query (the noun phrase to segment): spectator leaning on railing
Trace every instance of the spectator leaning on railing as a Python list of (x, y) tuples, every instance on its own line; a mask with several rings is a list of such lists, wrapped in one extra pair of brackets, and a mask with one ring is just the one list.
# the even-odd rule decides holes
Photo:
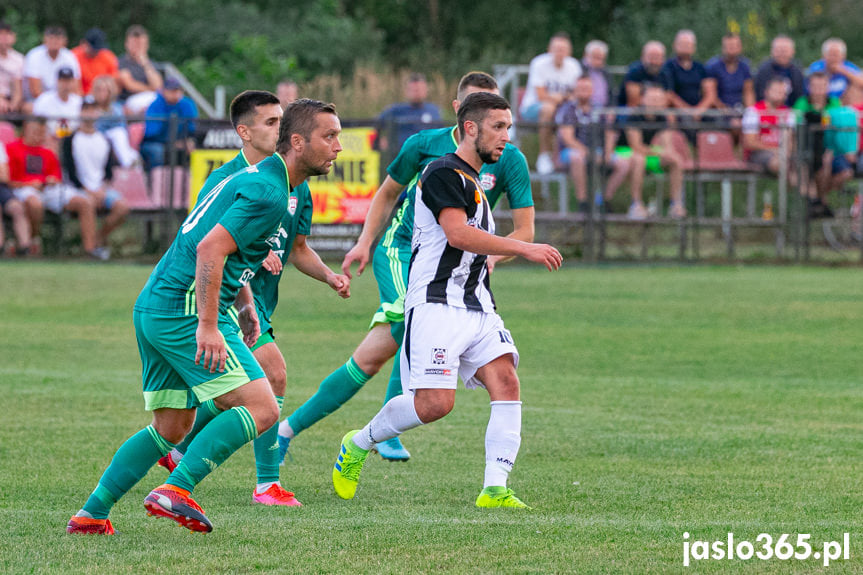
[[(15, 253), (19, 255), (25, 255), (29, 252), (31, 245), (31, 238), (30, 223), (23, 204), (17, 199), (9, 186), (9, 166), (5, 145), (0, 141), (0, 255)], [(12, 245), (6, 243), (3, 218), (5, 214), (12, 220), (13, 233), (17, 244), (14, 249)]]
[(24, 82), (25, 100), (31, 104), (34, 100), (44, 92), (55, 88), (59, 69), (68, 67), (72, 69), (73, 75), (76, 80), (74, 91), (80, 93), (80, 68), (77, 60), (72, 52), (66, 48), (67, 36), (64, 28), (57, 26), (50, 26), (45, 29), (43, 37), (43, 44), (35, 47), (28, 52), (25, 58), (24, 73)]
[[(195, 129), (194, 118), (198, 117), (198, 111), (192, 100), (186, 97), (178, 80), (172, 77), (167, 77), (162, 90), (147, 110), (145, 132), (140, 151), (147, 169), (165, 165), (167, 160), (168, 144), (173, 142), (181, 156), (180, 161), (185, 161), (185, 155), (194, 149), (193, 137)], [(175, 131), (171, 133), (172, 118), (176, 125)]]
[(19, 111), (23, 101), (23, 82), (24, 56), (13, 48), (16, 41), (16, 34), (8, 23), (0, 21), (0, 115)]
[(80, 127), (71, 137), (64, 139), (62, 149), (62, 163), (70, 183), (89, 198), (97, 210), (104, 210), (108, 212), (98, 232), (96, 254), (102, 259), (109, 259), (108, 237), (111, 232), (124, 222), (129, 212), (129, 208), (119, 192), (111, 187), (113, 175), (112, 149), (109, 140), (97, 130), (95, 124), (100, 114), (99, 108), (92, 96), (86, 96), (82, 106)]

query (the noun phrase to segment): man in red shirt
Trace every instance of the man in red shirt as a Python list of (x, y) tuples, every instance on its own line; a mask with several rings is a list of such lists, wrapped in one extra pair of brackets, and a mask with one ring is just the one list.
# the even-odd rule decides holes
[(118, 60), (115, 54), (108, 49), (104, 32), (96, 27), (88, 30), (80, 44), (71, 51), (78, 60), (81, 73), (82, 94), (85, 95), (90, 93), (93, 80), (99, 75), (108, 75), (116, 79), (118, 75)]
[(21, 139), (8, 143), (6, 149), (9, 160), (9, 184), (18, 200), (24, 204), (29, 218), (33, 235), (32, 245), (36, 254), (40, 251), (40, 241), (39, 236), (45, 208), (57, 214), (66, 211), (76, 214), (80, 224), (83, 247), (88, 254), (98, 259), (107, 259), (107, 250), (96, 246), (96, 210), (94, 202), (86, 195), (63, 183), (60, 164), (55, 153), (44, 146), (47, 133), (45, 120), (41, 118), (25, 120)]

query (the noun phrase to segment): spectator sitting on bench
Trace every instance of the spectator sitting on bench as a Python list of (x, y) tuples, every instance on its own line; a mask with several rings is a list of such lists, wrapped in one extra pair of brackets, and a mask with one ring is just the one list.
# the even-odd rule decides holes
[[(180, 155), (179, 162), (184, 163), (187, 155), (194, 149), (193, 137), (195, 130), (194, 118), (198, 117), (198, 111), (192, 100), (185, 96), (181, 85), (175, 77), (167, 77), (162, 90), (147, 110), (145, 132), (140, 150), (147, 169), (165, 165), (168, 159), (167, 145), (172, 142)], [(175, 131), (171, 132), (172, 120), (176, 123)]]
[[(742, 121), (744, 160), (773, 175), (778, 175), (781, 161), (788, 161), (788, 182), (793, 186), (797, 185), (796, 170), (792, 169), (791, 161), (793, 146), (789, 142), (784, 159), (780, 155), (781, 130), (779, 126), (789, 126), (791, 110), (785, 105), (787, 86), (785, 78), (777, 76), (768, 81), (765, 90), (765, 99), (748, 108), (744, 114)], [(815, 180), (811, 179), (813, 186)]]
[(617, 103), (618, 107), (637, 107), (641, 105), (644, 84), (657, 84), (668, 90), (667, 79), (662, 70), (665, 61), (666, 51), (664, 45), (657, 41), (649, 41), (643, 46), (640, 60), (630, 65), (621, 85)]
[(0, 256), (4, 253), (12, 253), (11, 243), (7, 246), (5, 240), (3, 216), (8, 216), (12, 221), (13, 232), (17, 243), (15, 254), (20, 255), (25, 255), (30, 251), (31, 241), (30, 223), (23, 205), (14, 195), (8, 185), (9, 181), (9, 166), (5, 146), (0, 142)]
[(33, 236), (31, 253), (41, 253), (41, 241), (39, 237), (45, 209), (57, 214), (65, 211), (77, 215), (80, 224), (83, 247), (88, 254), (98, 259), (104, 259), (102, 251), (96, 249), (96, 213), (95, 206), (88, 196), (63, 183), (60, 164), (55, 153), (44, 146), (47, 135), (45, 118), (38, 118), (25, 119), (21, 139), (13, 141), (6, 146), (10, 171), (10, 184), (17, 199), (26, 206)]
[(836, 149), (837, 140), (832, 133), (821, 129), (822, 126), (832, 122), (832, 117), (843, 105), (838, 98), (829, 95), (829, 75), (823, 71), (812, 73), (808, 81), (808, 95), (799, 97), (792, 108), (795, 112), (799, 123), (804, 127), (803, 142), (804, 149), (809, 153), (808, 173), (814, 180), (816, 186), (810, 186), (808, 205), (810, 217), (832, 217), (833, 213), (825, 201), (831, 189), (841, 188), (847, 180), (853, 176), (852, 163), (841, 150)]
[(110, 187), (113, 176), (112, 147), (107, 137), (96, 129), (96, 122), (100, 115), (100, 111), (92, 95), (84, 98), (81, 113), (81, 123), (79, 128), (71, 137), (64, 139), (62, 149), (63, 166), (71, 184), (87, 195), (97, 210), (105, 210), (107, 214), (98, 232), (96, 251), (101, 259), (109, 259), (108, 235), (126, 220), (129, 210), (128, 206), (119, 191)]
[[(643, 87), (642, 107), (637, 113), (627, 117), (624, 132), (627, 146), (634, 153), (645, 157), (646, 170), (656, 173), (666, 170), (669, 176), (669, 191), (671, 200), (668, 215), (676, 220), (686, 217), (687, 212), (683, 202), (683, 172), (684, 160), (674, 148), (672, 130), (675, 118), (662, 114), (662, 110), (668, 107), (668, 94), (662, 86), (648, 84)], [(630, 209), (630, 218), (640, 219), (648, 215), (642, 203), (633, 198), (633, 205)]]
[[(556, 118), (560, 165), (567, 166), (575, 188), (579, 212), (585, 214), (590, 210), (587, 186), (587, 168), (591, 161), (604, 163), (612, 169), (606, 184), (602, 203), (603, 209), (608, 210), (608, 203), (627, 176), (631, 175), (631, 186), (633, 201), (643, 206), (641, 199), (641, 191), (644, 175), (644, 157), (639, 153), (634, 153), (627, 158), (617, 156), (613, 150), (615, 134), (612, 130), (601, 128), (595, 125), (592, 110), (593, 82), (590, 76), (584, 75), (576, 81), (573, 98), (565, 101), (558, 110)], [(630, 216), (647, 215), (633, 212)]]
[(158, 92), (163, 86), (163, 78), (151, 61), (148, 54), (149, 46), (149, 36), (147, 30), (141, 25), (131, 25), (126, 32), (125, 45), (126, 53), (121, 56), (118, 61), (119, 70), (117, 80), (121, 90), (118, 100), (124, 103), (127, 113), (134, 116), (142, 114), (155, 99)]
[(104, 134), (111, 143), (114, 153), (120, 165), (125, 168), (133, 166), (140, 161), (140, 154), (131, 145), (126, 121), (124, 115), (123, 106), (116, 101), (118, 86), (112, 77), (105, 75), (96, 78), (93, 82), (91, 95), (100, 114), (99, 118), (96, 122), (96, 129)]

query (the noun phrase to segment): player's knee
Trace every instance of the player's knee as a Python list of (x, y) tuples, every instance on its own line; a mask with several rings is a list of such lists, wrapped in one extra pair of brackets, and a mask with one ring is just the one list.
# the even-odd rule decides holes
[(285, 396), (287, 382), (286, 369), (284, 366), (282, 368), (274, 370), (272, 373), (268, 373), (267, 376), (268, 381), (275, 396)]
[(279, 414), (278, 406), (274, 399), (262, 405), (256, 406), (252, 414), (256, 424), (259, 435), (270, 428), (278, 422)]
[(417, 415), (422, 422), (426, 424), (440, 419), (450, 413), (454, 405), (454, 396), (450, 397), (439, 397), (422, 399), (418, 398), (415, 403), (415, 407)]

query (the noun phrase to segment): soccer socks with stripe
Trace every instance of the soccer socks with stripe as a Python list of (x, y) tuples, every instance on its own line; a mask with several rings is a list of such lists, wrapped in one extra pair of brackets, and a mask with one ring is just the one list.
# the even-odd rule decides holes
[(396, 353), (390, 378), (388, 383), (384, 405), (392, 399), (404, 393), (401, 379), (401, 364), (400, 360), (401, 356), (401, 346)]
[(521, 401), (491, 401), (491, 412), (485, 438), (486, 454), (486, 462), (484, 482), (484, 487), (497, 486), (506, 486), (508, 476), (512, 469), (521, 443)]
[(218, 415), (223, 412), (215, 404), (213, 400), (209, 400), (202, 403), (198, 408), (192, 430), (186, 436), (181, 443), (177, 445), (172, 453), (172, 458), (175, 463), (179, 462), (187, 451), (190, 444), (206, 425)]
[(333, 372), (323, 380), (315, 394), (280, 424), (280, 433), (284, 436), (291, 437), (310, 427), (331, 413), (335, 411), (356, 394), (371, 377), (360, 369), (352, 357), (345, 364)]
[[(257, 481), (259, 485), (267, 483), (271, 484), (279, 481), (279, 451), (277, 438), (279, 426), (275, 424), (273, 426), (256, 438), (253, 442), (253, 446), (255, 457)], [(284, 402), (284, 397), (277, 396), (275, 397), (280, 413)]]
[(112, 506), (142, 478), (156, 463), (159, 458), (170, 452), (174, 445), (161, 437), (152, 425), (141, 430), (124, 442), (114, 455), (110, 464), (101, 477), (97, 486), (83, 507), (83, 511), (97, 519), (106, 519)]
[(165, 482), (191, 492), (197, 484), (226, 460), (234, 452), (257, 436), (257, 429), (253, 417), (244, 406), (232, 408), (221, 413), (206, 425), (191, 443), (184, 457)]
[(416, 412), (413, 393), (399, 396), (387, 402), (373, 419), (353, 437), (353, 442), (362, 449), (368, 450), (375, 444), (398, 436), (408, 430), (423, 425)]

